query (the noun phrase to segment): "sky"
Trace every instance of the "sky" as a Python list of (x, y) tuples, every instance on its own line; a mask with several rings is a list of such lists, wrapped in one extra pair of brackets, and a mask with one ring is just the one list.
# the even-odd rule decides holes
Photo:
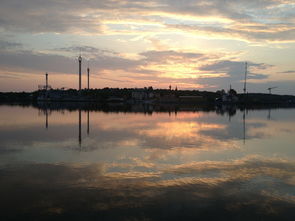
[(242, 94), (246, 61), (248, 65), (247, 92), (268, 93), (267, 87), (276, 87), (272, 92), (278, 94), (295, 94), (295, 0), (126, 0), (0, 0), (0, 91), (33, 91), (38, 89), (38, 85), (45, 85), (45, 72), (49, 73), (49, 84), (54, 88), (78, 88), (78, 57), (81, 51), (82, 59), (82, 87), (87, 87), (87, 65), (90, 69), (90, 88), (118, 87), (138, 88), (151, 86), (155, 88), (175, 88), (182, 89), (215, 91), (231, 87)]

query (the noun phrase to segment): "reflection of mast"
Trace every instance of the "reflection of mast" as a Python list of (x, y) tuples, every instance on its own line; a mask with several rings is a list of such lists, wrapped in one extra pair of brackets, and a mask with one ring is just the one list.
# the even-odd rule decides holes
[(268, 112), (268, 116), (267, 117), (269, 121), (271, 118), (271, 109), (269, 107)]
[(81, 109), (79, 109), (79, 138), (78, 136), (79, 143), (80, 148), (81, 146), (82, 139), (81, 136)]
[(46, 86), (45, 87), (47, 92), (48, 88), (48, 73), (46, 71)]
[(48, 109), (45, 110), (46, 119), (46, 123), (45, 126), (47, 130), (48, 128)]
[(89, 110), (87, 110), (87, 135), (89, 135)]
[(243, 115), (243, 142), (245, 145), (246, 137), (246, 127), (245, 114), (245, 110), (244, 108)]
[(88, 63), (87, 74), (88, 78), (87, 76), (88, 83), (87, 81), (88, 85), (88, 91), (89, 89), (89, 71), (90, 73), (89, 64), (89, 60)]

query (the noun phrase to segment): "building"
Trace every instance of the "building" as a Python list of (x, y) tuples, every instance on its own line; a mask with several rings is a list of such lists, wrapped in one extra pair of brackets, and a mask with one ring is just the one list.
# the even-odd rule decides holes
[(151, 100), (155, 98), (155, 94), (152, 87), (148, 87), (150, 88), (136, 89), (133, 91), (132, 92), (132, 99), (136, 101), (142, 101)]
[(220, 98), (217, 98), (216, 101), (218, 103), (222, 103), (227, 104), (227, 103), (231, 104), (229, 103), (234, 103), (238, 102), (237, 92), (233, 89), (229, 89), (231, 90), (228, 90), (228, 92), (223, 91), (225, 90), (220, 91)]

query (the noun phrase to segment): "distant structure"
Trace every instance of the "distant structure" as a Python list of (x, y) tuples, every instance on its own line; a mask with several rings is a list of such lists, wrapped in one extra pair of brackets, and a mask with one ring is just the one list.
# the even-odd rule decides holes
[(87, 71), (88, 81), (88, 91), (90, 87), (89, 86), (89, 75), (90, 71), (89, 66), (89, 60), (88, 63)]
[(45, 84), (46, 91), (48, 88), (48, 73), (46, 72), (45, 76), (46, 74), (46, 86)]
[(244, 94), (246, 94), (247, 91), (246, 90), (247, 76), (247, 62), (245, 62), (245, 74), (244, 87), (243, 92), (244, 90)]
[(230, 88), (226, 94), (225, 90), (222, 90), (218, 92), (220, 95), (220, 97), (216, 99), (215, 103), (218, 105), (225, 104), (233, 104), (238, 102), (237, 92), (233, 89), (230, 86)]
[(155, 96), (154, 91), (152, 87), (147, 87), (149, 88), (136, 89), (133, 91), (132, 92), (132, 99), (136, 101), (140, 101), (149, 100), (153, 99)]
[(41, 90), (45, 90), (46, 91), (51, 89), (51, 87), (48, 83), (48, 74), (46, 71), (45, 78), (45, 85), (38, 85), (38, 89)]
[(82, 137), (81, 134), (81, 109), (79, 109), (78, 113), (79, 111), (79, 133), (78, 138), (80, 149), (81, 150)]
[(81, 52), (80, 55), (78, 59), (79, 63), (79, 92), (81, 89), (81, 69), (82, 61)]
[(269, 94), (271, 94), (271, 90), (276, 88), (278, 87), (270, 87), (267, 89), (269, 92)]
[(87, 135), (89, 136), (90, 129), (89, 128), (89, 110), (87, 110)]

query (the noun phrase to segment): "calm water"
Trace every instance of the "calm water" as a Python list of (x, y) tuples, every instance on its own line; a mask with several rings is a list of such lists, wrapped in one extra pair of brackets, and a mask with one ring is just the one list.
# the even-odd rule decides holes
[(157, 112), (150, 109), (144, 113), (135, 108), (122, 112), (118, 111), (82, 110), (73, 108), (56, 110), (43, 108), (1, 105), (0, 110), (0, 212), (1, 220), (54, 220), (58, 219), (87, 220), (272, 220), (295, 220), (295, 109), (251, 110), (247, 111), (233, 110), (229, 112), (222, 110), (200, 110), (188, 109)]

